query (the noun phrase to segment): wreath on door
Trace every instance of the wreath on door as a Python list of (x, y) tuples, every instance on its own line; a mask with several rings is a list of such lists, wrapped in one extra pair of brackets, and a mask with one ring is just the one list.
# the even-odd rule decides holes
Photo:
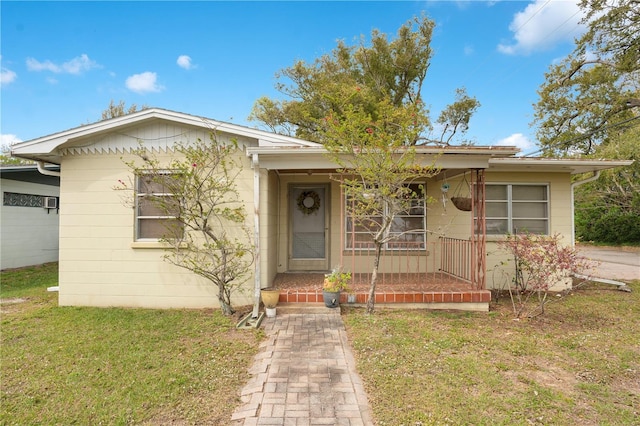
[(297, 207), (303, 214), (308, 215), (313, 213), (317, 211), (320, 207), (320, 198), (319, 194), (315, 191), (311, 190), (312, 191), (305, 191), (301, 192), (297, 199)]

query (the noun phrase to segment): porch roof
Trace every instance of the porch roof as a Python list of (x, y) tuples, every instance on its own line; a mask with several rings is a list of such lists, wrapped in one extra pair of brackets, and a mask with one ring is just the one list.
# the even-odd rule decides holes
[[(487, 169), (500, 172), (528, 172), (581, 174), (619, 167), (631, 165), (634, 160), (576, 159), (561, 159), (534, 157), (515, 157), (519, 151), (517, 147), (503, 146), (454, 146), (452, 147), (416, 147), (417, 157), (421, 164), (426, 165), (430, 164), (436, 159), (436, 165), (447, 171), (447, 177), (452, 177), (451, 172), (463, 173), (467, 169)], [(331, 172), (336, 169), (336, 165), (328, 158), (326, 149), (321, 146), (300, 146), (298, 147), (248, 147), (246, 151), (248, 156), (256, 157), (261, 168), (293, 173), (303, 171), (309, 173)]]
[[(328, 151), (322, 146), (302, 146), (298, 147), (246, 147), (247, 155), (257, 160), (261, 168), (272, 170), (287, 171), (328, 171), (335, 170), (337, 166), (327, 156)], [(444, 169), (450, 169), (489, 168), (489, 159), (511, 157), (519, 152), (519, 148), (507, 146), (463, 146), (441, 147), (422, 147), (416, 147), (416, 157), (420, 164), (428, 165), (436, 161), (436, 165)]]

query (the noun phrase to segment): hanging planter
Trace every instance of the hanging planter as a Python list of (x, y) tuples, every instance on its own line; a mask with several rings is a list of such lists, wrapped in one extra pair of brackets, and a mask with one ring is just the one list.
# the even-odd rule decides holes
[(463, 180), (459, 183), (457, 187), (454, 195), (450, 198), (455, 207), (459, 210), (464, 211), (472, 211), (472, 201), (471, 197), (467, 196), (461, 196), (460, 191), (462, 185), (465, 184), (468, 190), (467, 192), (470, 193), (471, 188), (466, 178), (466, 172), (463, 176)]
[(451, 197), (452, 202), (456, 208), (462, 211), (471, 211), (472, 209), (472, 201), (470, 197)]

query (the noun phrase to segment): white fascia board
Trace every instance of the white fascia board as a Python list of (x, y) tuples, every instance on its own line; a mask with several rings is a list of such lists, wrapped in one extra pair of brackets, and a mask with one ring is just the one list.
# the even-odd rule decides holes
[[(476, 157), (476, 156), (488, 158), (497, 157), (509, 157), (514, 155), (520, 151), (515, 147), (505, 147), (501, 146), (497, 147), (487, 146), (464, 146), (462, 147), (448, 147), (444, 148), (438, 147), (415, 147), (416, 154), (421, 155), (462, 155)], [(326, 153), (327, 151), (322, 144), (310, 143), (309, 147), (291, 147), (289, 148), (277, 146), (267, 146), (251, 147), (247, 149), (249, 154), (270, 155), (284, 154), (283, 155), (298, 153), (302, 148), (306, 152), (317, 152)]]
[[(248, 156), (258, 155), (261, 168), (277, 170), (333, 169), (339, 167), (327, 157), (327, 151), (323, 146), (313, 147), (283, 148), (279, 147), (249, 147), (245, 149)], [(421, 149), (416, 154), (416, 163), (426, 166), (433, 164), (437, 167), (445, 169), (488, 169), (491, 155), (495, 155), (496, 151), (486, 152), (463, 150), (457, 150), (453, 153), (449, 151), (444, 152), (440, 149)]]
[(416, 154), (434, 154), (457, 155), (486, 156), (484, 157), (511, 157), (520, 152), (520, 149), (514, 146), (450, 146), (446, 147), (416, 147)]
[(514, 158), (491, 158), (489, 161), (489, 171), (527, 172), (561, 172), (573, 174), (578, 174), (592, 172), (630, 165), (635, 161), (631, 160), (603, 160), (581, 159), (561, 159), (539, 158), (518, 157)]

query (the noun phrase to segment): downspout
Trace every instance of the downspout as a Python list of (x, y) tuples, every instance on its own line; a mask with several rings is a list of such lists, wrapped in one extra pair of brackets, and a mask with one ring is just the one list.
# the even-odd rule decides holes
[(260, 293), (261, 287), (261, 281), (260, 277), (261, 273), (260, 260), (260, 175), (259, 158), (257, 152), (252, 155), (252, 167), (254, 171), (254, 244), (255, 248), (254, 267), (254, 303), (253, 307), (252, 318), (258, 318), (259, 314)]
[(45, 170), (44, 163), (43, 161), (37, 161), (37, 169), (41, 174), (49, 176), (60, 177), (61, 173), (58, 171)]
[(572, 229), (571, 238), (571, 247), (575, 247), (575, 216), (574, 193), (574, 189), (579, 186), (583, 184), (597, 180), (600, 176), (601, 170), (596, 170), (598, 171), (594, 171), (594, 175), (590, 177), (583, 180), (578, 181), (571, 183), (571, 231)]

